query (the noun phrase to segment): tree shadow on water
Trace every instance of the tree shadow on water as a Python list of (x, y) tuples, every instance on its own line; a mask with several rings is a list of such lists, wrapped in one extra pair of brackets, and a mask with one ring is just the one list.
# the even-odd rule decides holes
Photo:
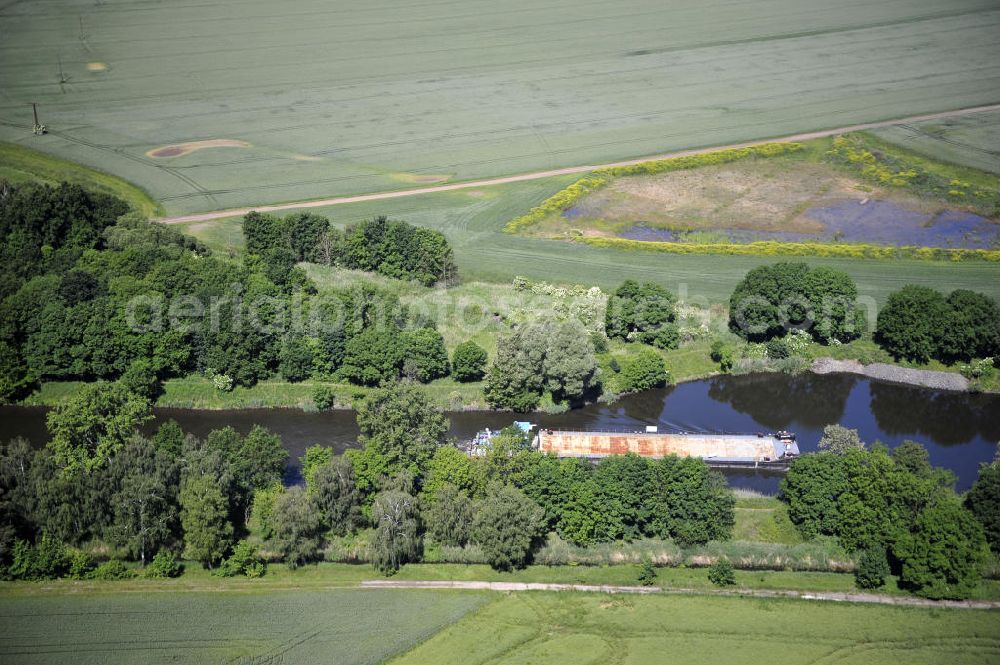
[(769, 374), (755, 374), (739, 376), (722, 376), (711, 380), (708, 394), (711, 399), (730, 405), (733, 409), (748, 415), (760, 424), (773, 430), (790, 427), (795, 423), (808, 428), (820, 428), (827, 424), (841, 421), (849, 395), (859, 378), (848, 374), (820, 375), (807, 373), (799, 375)]
[(995, 395), (943, 392), (885, 383), (872, 382), (870, 386), (871, 398), (871, 409), (880, 430), (891, 436), (910, 436), (928, 438), (938, 445), (954, 445), (966, 443), (978, 437), (991, 441), (1000, 440), (1000, 396)]

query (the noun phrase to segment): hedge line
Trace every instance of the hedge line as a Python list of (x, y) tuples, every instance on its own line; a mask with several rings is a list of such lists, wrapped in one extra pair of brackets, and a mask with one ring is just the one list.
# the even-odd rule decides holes
[(526, 214), (509, 221), (504, 228), (505, 232), (514, 233), (537, 223), (551, 214), (562, 212), (584, 196), (608, 184), (616, 177), (640, 175), (653, 175), (667, 172), (690, 169), (727, 163), (751, 157), (774, 157), (788, 154), (802, 150), (803, 146), (798, 143), (768, 143), (749, 147), (728, 149), (693, 155), (644, 162), (633, 165), (600, 169), (595, 171), (562, 190), (532, 209)]
[(926, 247), (901, 247), (866, 244), (803, 242), (758, 241), (743, 244), (737, 243), (710, 243), (704, 244), (669, 242), (651, 242), (609, 237), (583, 238), (577, 240), (595, 247), (645, 251), (654, 251), (681, 254), (715, 254), (769, 256), (801, 256), (876, 259), (907, 259), (960, 261), (973, 260), (1000, 262), (1000, 250), (936, 248)]

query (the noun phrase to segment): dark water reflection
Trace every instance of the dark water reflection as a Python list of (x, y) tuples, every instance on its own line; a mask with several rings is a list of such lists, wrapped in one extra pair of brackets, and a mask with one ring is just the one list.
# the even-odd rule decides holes
[[(569, 429), (641, 429), (645, 424), (688, 431), (769, 431), (785, 428), (797, 432), (802, 451), (814, 451), (825, 425), (837, 422), (860, 431), (862, 438), (869, 442), (880, 440), (892, 447), (909, 438), (927, 445), (933, 464), (952, 469), (959, 477), (959, 490), (968, 488), (976, 478), (979, 464), (991, 460), (1000, 437), (1000, 396), (950, 393), (875, 382), (849, 375), (764, 375), (720, 377), (631, 396), (611, 405), (594, 405), (561, 415), (536, 414), (529, 419), (544, 426)], [(356, 444), (358, 431), (352, 412), (308, 413), (291, 409), (263, 409), (220, 411), (199, 411), (183, 409), (155, 409), (155, 423), (173, 417), (187, 431), (202, 437), (211, 430), (230, 425), (244, 433), (258, 423), (280, 434), (295, 464), (308, 445), (320, 443), (341, 451)], [(0, 411), (0, 440), (22, 435), (41, 446), (47, 439), (44, 408), (2, 407)], [(506, 413), (463, 412), (450, 414), (452, 435), (461, 439), (485, 427), (499, 428), (509, 424), (516, 417)], [(753, 472), (729, 472), (731, 484), (773, 492), (777, 490), (778, 476)], [(294, 480), (298, 470), (293, 468), (290, 479)]]

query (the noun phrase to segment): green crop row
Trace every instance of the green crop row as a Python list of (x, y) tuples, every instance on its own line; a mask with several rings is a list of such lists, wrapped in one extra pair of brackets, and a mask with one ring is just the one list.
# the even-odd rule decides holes
[(909, 246), (901, 247), (866, 244), (803, 242), (758, 241), (747, 243), (704, 243), (650, 242), (608, 237), (582, 238), (578, 241), (600, 248), (664, 252), (678, 254), (713, 254), (769, 256), (805, 256), (833, 258), (884, 259), (911, 259), (941, 261), (966, 261), (970, 260), (1000, 262), (1000, 250), (938, 248)]
[(527, 213), (508, 222), (504, 228), (506, 233), (516, 233), (539, 222), (552, 214), (560, 214), (584, 196), (605, 186), (617, 177), (659, 174), (669, 172), (723, 164), (753, 157), (766, 158), (781, 156), (802, 150), (803, 146), (798, 143), (768, 143), (759, 145), (721, 150), (693, 155), (643, 162), (633, 165), (598, 169), (550, 197)]

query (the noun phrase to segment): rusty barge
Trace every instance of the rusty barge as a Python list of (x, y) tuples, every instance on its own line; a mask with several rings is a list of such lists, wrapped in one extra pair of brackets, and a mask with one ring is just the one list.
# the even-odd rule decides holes
[(677, 432), (661, 433), (651, 426), (646, 432), (570, 431), (540, 429), (534, 439), (533, 444), (538, 450), (561, 457), (573, 457), (597, 460), (608, 456), (633, 453), (643, 457), (656, 458), (672, 455), (701, 458), (710, 465), (718, 467), (785, 469), (800, 453), (794, 434), (787, 432), (742, 434)]

